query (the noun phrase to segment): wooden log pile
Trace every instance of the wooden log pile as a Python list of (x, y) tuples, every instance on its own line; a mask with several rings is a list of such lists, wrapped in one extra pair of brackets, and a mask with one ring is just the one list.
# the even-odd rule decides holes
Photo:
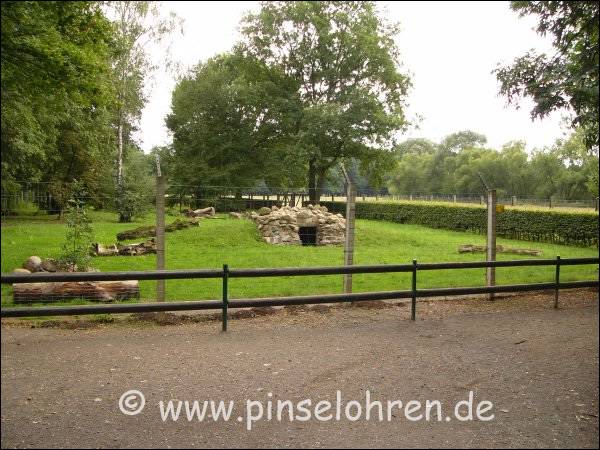
[[(117, 240), (121, 241), (125, 240), (156, 236), (156, 226), (143, 226), (134, 229), (121, 232), (117, 234)], [(165, 227), (165, 232), (170, 232), (194, 226), (199, 226), (199, 223), (198, 219), (185, 220), (177, 219), (173, 222)]]
[[(528, 249), (507, 247), (500, 245), (496, 245), (496, 253), (506, 253), (526, 255), (535, 256), (541, 256), (543, 251), (535, 249)], [(483, 245), (466, 244), (459, 246), (458, 251), (460, 253), (474, 253), (479, 252), (483, 253), (487, 252), (487, 246)]]
[(106, 245), (98, 243), (93, 245), (95, 256), (131, 256), (149, 254), (155, 254), (157, 250), (154, 238), (140, 243), (124, 244), (119, 243), (111, 245)]
[[(104, 302), (110, 302), (118, 300), (139, 299), (140, 293), (138, 280), (128, 281), (67, 282), (18, 283), (12, 284), (14, 303), (27, 303), (40, 302), (45, 303), (81, 299)], [(22, 268), (17, 268), (12, 272), (26, 274), (44, 272), (76, 272), (78, 267), (67, 267), (56, 260), (51, 258), (43, 259), (37, 256), (31, 256), (23, 263)]]
[(32, 283), (23, 283), (13, 284), (13, 298), (15, 303), (26, 303), (41, 302), (45, 303), (79, 299), (83, 299), (102, 302), (112, 302), (118, 300), (135, 299), (139, 299), (140, 294), (139, 285), (137, 280), (129, 281), (107, 281), (85, 282), (54, 282)]
[(196, 218), (209, 217), (215, 216), (215, 208), (213, 207), (207, 207), (207, 208), (192, 210), (190, 209), (186, 209), (182, 212), (188, 217), (192, 217)]

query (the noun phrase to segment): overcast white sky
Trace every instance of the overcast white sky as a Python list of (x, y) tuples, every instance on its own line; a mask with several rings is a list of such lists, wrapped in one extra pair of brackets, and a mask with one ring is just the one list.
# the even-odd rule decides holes
[[(413, 87), (408, 97), (410, 119), (422, 118), (417, 129), (410, 130), (404, 137), (425, 137), (436, 141), (453, 132), (468, 129), (485, 134), (491, 147), (497, 148), (510, 140), (525, 140), (529, 149), (550, 145), (567, 131), (561, 125), (561, 114), (556, 114), (542, 121), (531, 121), (529, 113), (531, 103), (524, 101), (520, 110), (506, 106), (505, 99), (497, 95), (498, 85), (494, 75), (490, 73), (498, 63), (506, 63), (532, 48), (541, 51), (551, 51), (550, 40), (539, 37), (533, 30), (536, 21), (532, 18), (521, 18), (509, 8), (508, 2), (378, 2), (386, 17), (401, 24), (402, 30), (397, 40), (401, 50), (404, 69), (412, 75)], [(184, 67), (190, 67), (218, 53), (229, 50), (238, 38), (238, 23), (245, 12), (258, 9), (258, 2), (210, 2), (175, 1), (163, 3), (164, 12), (173, 11), (184, 19), (183, 34), (174, 35), (171, 51), (171, 58)], [(143, 112), (139, 137), (143, 150), (148, 151), (154, 146), (169, 143), (171, 139), (163, 121), (170, 111), (171, 93), (175, 83), (173, 75), (158, 70), (149, 95), (149, 101)], [(161, 57), (157, 48), (155, 56)]]

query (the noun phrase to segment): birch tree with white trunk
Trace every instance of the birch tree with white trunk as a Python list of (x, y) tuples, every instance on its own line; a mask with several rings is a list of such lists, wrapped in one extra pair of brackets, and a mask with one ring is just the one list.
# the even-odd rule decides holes
[[(132, 142), (132, 132), (135, 131), (147, 100), (151, 76), (158, 68), (171, 69), (169, 56), (168, 39), (174, 30), (181, 27), (182, 21), (173, 13), (163, 18), (160, 2), (140, 1), (116, 1), (107, 3), (107, 14), (114, 24), (116, 37), (115, 59), (114, 60), (115, 88), (117, 92), (117, 101), (115, 113), (115, 125), (117, 136), (116, 163), (116, 202), (120, 222), (128, 222), (132, 219), (126, 212), (126, 175), (124, 169), (124, 161), (127, 144)], [(164, 54), (160, 54), (160, 62), (150, 54), (150, 48), (164, 48)]]

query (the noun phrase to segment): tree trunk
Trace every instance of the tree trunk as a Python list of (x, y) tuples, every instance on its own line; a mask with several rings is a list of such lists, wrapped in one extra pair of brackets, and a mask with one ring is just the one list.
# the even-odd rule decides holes
[(119, 117), (118, 130), (117, 172), (117, 187), (116, 191), (117, 199), (117, 207), (119, 215), (119, 223), (127, 223), (132, 221), (130, 216), (124, 213), (124, 198), (123, 155), (124, 151), (123, 142), (123, 118), (121, 114)]
[(308, 187), (309, 203), (314, 205), (314, 204), (318, 203), (319, 195), (317, 185), (317, 172), (316, 163), (313, 159), (309, 162), (308, 177)]
[(325, 185), (327, 169), (324, 169), (319, 171), (317, 177), (316, 191), (315, 202), (314, 204), (319, 204), (321, 195), (323, 193), (324, 185)]
[(119, 191), (123, 184), (123, 120), (120, 116), (118, 126), (118, 141), (117, 164), (117, 187)]

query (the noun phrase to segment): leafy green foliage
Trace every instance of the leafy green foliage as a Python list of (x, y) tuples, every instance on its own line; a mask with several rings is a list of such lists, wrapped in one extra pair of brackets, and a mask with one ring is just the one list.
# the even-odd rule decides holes
[[(136, 128), (147, 100), (144, 91), (148, 77), (156, 68), (148, 54), (147, 47), (150, 43), (158, 44), (165, 40), (177, 26), (179, 21), (176, 15), (172, 14), (166, 19), (160, 17), (157, 2), (145, 1), (108, 1), (108, 14), (113, 18), (114, 31), (116, 38), (115, 56), (113, 62), (113, 70), (116, 94), (114, 117), (116, 133), (116, 182), (115, 193), (120, 222), (129, 222), (140, 204), (137, 193), (132, 193), (130, 188), (131, 182), (126, 179), (125, 161), (127, 150), (136, 146), (131, 135)], [(131, 180), (139, 177), (140, 173), (132, 173)], [(168, 66), (170, 61), (166, 58), (161, 62)]]
[(125, 156), (124, 167), (127, 172), (132, 174), (125, 178), (120, 185), (116, 187), (118, 193), (114, 197), (116, 211), (119, 213), (119, 222), (130, 222), (136, 217), (140, 216), (152, 206), (154, 198), (156, 182), (153, 172), (154, 161), (152, 155), (145, 155), (139, 148), (131, 147)]
[(388, 181), (389, 190), (396, 194), (475, 194), (484, 192), (484, 188), (479, 175), (483, 176), (489, 186), (498, 190), (499, 195), (543, 199), (555, 198), (576, 200), (593, 199), (598, 196), (598, 153), (585, 147), (583, 129), (578, 128), (570, 137), (558, 140), (551, 148), (534, 151), (531, 155), (527, 153), (523, 142), (508, 142), (499, 151), (481, 146), (486, 139), (482, 136), (476, 140), (462, 138), (478, 135), (471, 132), (462, 132), (446, 137), (439, 145), (429, 141), (410, 139), (398, 145), (395, 151), (396, 160), (389, 170)]
[[(539, 211), (516, 209), (506, 209), (503, 213), (497, 214), (497, 235), (505, 238), (583, 246), (598, 246), (598, 213), (578, 213), (550, 211)], [(484, 234), (487, 228), (486, 207), (449, 205), (436, 203), (414, 203), (356, 202), (356, 218), (384, 220), (400, 223), (422, 225), (434, 228), (441, 228), (456, 231), (469, 231)], [(345, 202), (320, 202), (332, 212), (345, 213)]]
[(132, 221), (135, 216), (137, 216), (147, 210), (149, 205), (145, 203), (141, 193), (133, 191), (126, 186), (122, 186), (122, 191), (117, 194), (116, 201), (116, 206), (119, 213), (119, 222), (127, 223)]
[(457, 153), (463, 150), (471, 148), (479, 148), (487, 143), (487, 138), (485, 135), (468, 130), (464, 130), (449, 135), (444, 138), (438, 147), (443, 151)]
[(2, 173), (3, 182), (20, 181), (68, 181), (77, 177), (91, 186), (106, 175), (103, 165), (105, 158), (104, 146), (111, 134), (109, 117), (112, 95), (110, 58), (113, 40), (110, 23), (103, 15), (98, 2), (36, 2), (10, 2), (1, 3), (1, 62), (2, 84), (1, 92), (2, 114), (1, 127)]
[(29, 201), (18, 201), (11, 209), (12, 214), (16, 216), (31, 216), (36, 215), (40, 213), (38, 206), (34, 203)]
[(509, 103), (516, 103), (520, 97), (531, 97), (536, 104), (531, 113), (532, 118), (541, 118), (558, 109), (567, 108), (574, 112), (572, 126), (584, 128), (586, 147), (598, 149), (599, 141), (599, 18), (600, 4), (596, 1), (512, 1), (512, 9), (519, 12), (520, 16), (533, 15), (539, 17), (537, 32), (542, 35), (551, 35), (556, 53), (552, 56), (530, 52), (516, 59), (512, 65), (494, 70), (501, 85), (500, 92), (508, 98)]
[(173, 147), (165, 159), (170, 168), (172, 177), (176, 177), (179, 183), (192, 185), (219, 186), (251, 186), (264, 179), (273, 185), (287, 184), (294, 175), (281, 150), (286, 143), (290, 130), (289, 110), (293, 107), (294, 95), (290, 91), (290, 82), (274, 70), (270, 70), (255, 59), (243, 57), (239, 54), (217, 56), (198, 66), (178, 83), (173, 93), (172, 112), (167, 119), (167, 125), (173, 133)]
[(61, 266), (78, 271), (85, 271), (90, 267), (91, 257), (91, 250), (93, 239), (93, 231), (90, 218), (88, 216), (85, 205), (85, 199), (87, 195), (81, 183), (76, 181), (73, 184), (73, 194), (67, 203), (66, 214), (66, 237), (65, 242), (62, 248), (62, 252), (58, 259)]
[(247, 15), (242, 24), (243, 41), (241, 45), (243, 52), (292, 80), (294, 92), (298, 99), (296, 109), (290, 111), (293, 119), (292, 143), (287, 151), (303, 162), (305, 166), (310, 199), (315, 202), (329, 170), (341, 160), (353, 158), (363, 161), (380, 158), (380, 153), (390, 148), (395, 133), (405, 127), (404, 102), (410, 83), (407, 76), (399, 71), (400, 61), (398, 48), (394, 39), (398, 32), (398, 26), (386, 22), (379, 16), (373, 2), (300, 1), (296, 2), (264, 2), (259, 13)]
[[(177, 22), (175, 15), (163, 20), (157, 18), (157, 4), (153, 2), (34, 1), (22, 2), (7, 1), (1, 3), (2, 121), (0, 137), (2, 154), (2, 189), (17, 190), (18, 185), (27, 182), (46, 182), (58, 209), (62, 211), (71, 195), (70, 184), (76, 179), (85, 185), (90, 205), (102, 208), (115, 206), (113, 200), (118, 194), (126, 197), (117, 200), (122, 220), (127, 220), (140, 211), (138, 207), (147, 195), (139, 186), (146, 181), (144, 169), (138, 172), (138, 148), (132, 137), (145, 100), (143, 93), (145, 78), (153, 67), (144, 50), (149, 41), (162, 41)], [(132, 170), (130, 179), (123, 178), (125, 169)]]

